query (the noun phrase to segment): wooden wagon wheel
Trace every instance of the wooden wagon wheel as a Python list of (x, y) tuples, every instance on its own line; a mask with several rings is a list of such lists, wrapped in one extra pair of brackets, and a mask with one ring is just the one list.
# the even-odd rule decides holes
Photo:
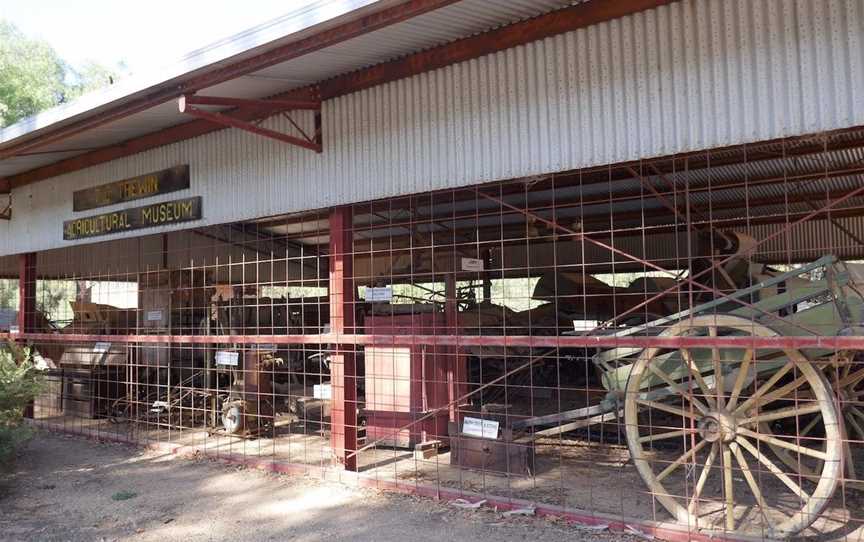
[[(679, 521), (695, 528), (740, 533), (761, 530), (762, 536), (787, 537), (802, 531), (817, 519), (838, 485), (841, 465), (841, 430), (831, 391), (821, 372), (796, 349), (766, 350), (748, 348), (702, 347), (674, 349), (650, 348), (643, 351), (633, 367), (626, 389), (625, 414), (627, 442), (636, 468), (657, 500)], [(670, 327), (663, 336), (777, 336), (773, 330), (738, 316), (699, 316)], [(788, 440), (759, 431), (761, 423), (803, 416), (821, 418), (825, 447)], [(812, 478), (784, 469), (766, 452), (770, 443), (820, 461), (818, 477)]]
[(864, 442), (864, 363), (853, 361), (850, 357), (836, 363), (829, 378), (836, 390), (840, 401), (840, 408), (844, 418), (848, 439), (853, 441)]
[[(864, 364), (856, 364), (845, 352), (834, 356), (824, 369), (826, 378), (831, 384), (839, 405), (839, 414), (844, 426), (843, 449), (844, 453), (845, 480), (844, 487), (864, 491), (864, 481), (860, 481), (855, 466), (855, 459), (852, 453), (852, 443), (864, 443)], [(787, 448), (782, 448), (769, 443), (772, 452), (789, 468), (811, 478), (816, 478), (821, 467), (821, 461), (808, 459)], [(815, 441), (824, 437), (824, 431), (820, 423), (821, 418), (814, 416), (802, 419), (801, 427), (793, 428), (792, 432), (800, 438)], [(760, 431), (767, 433), (789, 433), (789, 429), (777, 423), (775, 428), (768, 422), (760, 424)]]

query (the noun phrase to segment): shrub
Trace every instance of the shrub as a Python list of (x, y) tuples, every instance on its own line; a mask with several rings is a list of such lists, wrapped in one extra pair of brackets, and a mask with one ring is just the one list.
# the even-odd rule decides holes
[(13, 455), (16, 448), (26, 441), (30, 434), (29, 428), (22, 423), (25, 408), (42, 389), (42, 374), (34, 365), (31, 349), (10, 342), (0, 348), (0, 465), (7, 463)]

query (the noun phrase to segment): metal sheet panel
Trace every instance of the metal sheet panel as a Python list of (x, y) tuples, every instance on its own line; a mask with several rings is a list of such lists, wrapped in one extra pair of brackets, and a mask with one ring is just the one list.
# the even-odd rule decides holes
[[(213, 224), (397, 195), (808, 133), (864, 124), (864, 95), (850, 91), (864, 86), (864, 0), (790, 3), (782, 0), (687, 0), (336, 99), (323, 104), (325, 151), (320, 155), (235, 130), (222, 131), (32, 185), (13, 192), (15, 219), (0, 225), (0, 249), (4, 254), (63, 246), (61, 223), (71, 217), (71, 191), (184, 163), (191, 164), (192, 190), (152, 200), (204, 195), (204, 224)], [(289, 123), (279, 116), (266, 124), (289, 132)], [(309, 115), (299, 115), (301, 122), (311, 123)]]

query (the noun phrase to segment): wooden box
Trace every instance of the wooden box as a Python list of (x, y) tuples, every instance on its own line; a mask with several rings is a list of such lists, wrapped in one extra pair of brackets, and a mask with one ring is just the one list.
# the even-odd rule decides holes
[[(374, 346), (365, 348), (365, 409), (367, 442), (380, 441), (385, 445), (412, 448), (418, 443), (434, 440), (446, 441), (448, 421), (455, 412), (455, 404), (450, 404), (464, 386), (464, 360), (447, 347), (423, 344), (407, 344), (390, 346)], [(419, 314), (375, 315), (366, 318), (366, 332), (376, 334), (428, 334), (445, 333), (445, 318), (442, 313), (431, 313)]]

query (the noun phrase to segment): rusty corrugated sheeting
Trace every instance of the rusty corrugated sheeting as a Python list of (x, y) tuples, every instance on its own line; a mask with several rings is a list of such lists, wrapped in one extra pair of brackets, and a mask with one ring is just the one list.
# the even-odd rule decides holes
[[(188, 195), (204, 195), (204, 224), (213, 224), (417, 192), (834, 129), (864, 124), (864, 97), (852, 92), (864, 85), (864, 0), (790, 3), (782, 0), (699, 1), (687, 0), (336, 99), (324, 104), (324, 153), (320, 155), (230, 129), (15, 190), (16, 219), (1, 225), (3, 254), (62, 246), (62, 221), (72, 217), (70, 201), (73, 190), (189, 162), (193, 185)], [(267, 121), (271, 128), (290, 131), (289, 123), (281, 117)], [(187, 196), (178, 192), (163, 199)]]

